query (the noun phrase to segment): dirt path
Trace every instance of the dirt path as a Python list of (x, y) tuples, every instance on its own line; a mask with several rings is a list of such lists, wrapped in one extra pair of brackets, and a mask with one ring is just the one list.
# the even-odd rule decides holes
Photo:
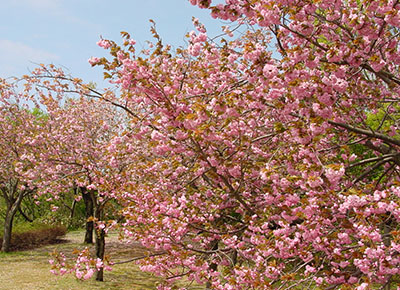
[[(0, 253), (0, 290), (11, 290), (63, 289), (78, 290), (105, 289), (126, 289), (135, 290), (156, 289), (156, 285), (160, 282), (160, 279), (149, 274), (141, 272), (137, 266), (131, 263), (115, 265), (111, 272), (105, 272), (105, 282), (97, 282), (93, 280), (85, 281), (80, 281), (69, 275), (59, 277), (50, 273), (51, 266), (47, 261), (51, 258), (49, 254), (55, 250), (65, 253), (69, 256), (74, 249), (83, 249), (86, 245), (82, 244), (84, 231), (68, 232), (63, 243), (41, 247), (36, 249), (11, 253)], [(128, 245), (120, 242), (117, 235), (111, 235), (106, 240), (107, 254), (113, 257), (113, 261), (123, 261), (134, 257), (143, 255), (145, 251), (139, 244), (126, 246)], [(197, 286), (186, 289), (204, 289)]]

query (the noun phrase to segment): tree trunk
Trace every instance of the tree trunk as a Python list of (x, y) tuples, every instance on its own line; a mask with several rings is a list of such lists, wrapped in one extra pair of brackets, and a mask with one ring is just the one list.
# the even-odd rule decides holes
[[(386, 213), (388, 217), (383, 223), (383, 242), (386, 247), (389, 248), (391, 244), (392, 238), (393, 238), (391, 233), (393, 229), (393, 225), (394, 221), (389, 212)], [(382, 288), (384, 290), (390, 290), (391, 288), (391, 281), (392, 277), (390, 276), (387, 282)]]
[[(211, 244), (211, 250), (216, 251), (214, 250), (218, 250), (218, 240), (214, 240)], [(217, 271), (218, 267), (218, 264), (214, 263), (211, 263), (209, 267), (210, 271), (214, 271), (213, 272)], [(206, 282), (206, 290), (211, 289), (211, 281), (207, 281), (209, 282)]]
[(68, 229), (69, 228), (73, 227), (72, 226), (75, 212), (76, 203), (76, 200), (74, 199), (72, 202), (71, 209), (70, 207), (71, 213), (69, 217)]
[[(105, 233), (103, 229), (97, 229), (96, 232), (96, 257), (100, 259), (102, 261), (104, 261), (105, 251)], [(103, 267), (99, 269), (97, 269), (96, 276), (96, 280), (99, 281), (103, 281), (104, 272), (104, 268)]]
[(93, 244), (93, 236), (94, 224), (93, 220), (94, 214), (94, 203), (92, 198), (89, 193), (86, 189), (82, 187), (81, 190), (83, 199), (84, 199), (86, 215), (86, 230), (85, 234), (84, 243), (89, 244)]
[(2, 244), (1, 251), (4, 252), (9, 252), (11, 247), (11, 241), (12, 231), (13, 219), (15, 214), (16, 213), (12, 214), (11, 209), (7, 209), (6, 216), (4, 223), (3, 239)]
[[(7, 206), (6, 219), (5, 217), (3, 238), (1, 250), (3, 252), (9, 252), (11, 248), (11, 242), (12, 232), (13, 220), (16, 213), (20, 205), (24, 195), (24, 191), (20, 191), (16, 200), (8, 200), (9, 202)], [(10, 202), (13, 201), (13, 203)]]
[[(96, 242), (95, 246), (96, 252), (96, 258), (100, 259), (104, 264), (105, 248), (105, 233), (104, 228), (97, 228), (95, 229), (96, 235)], [(98, 222), (103, 220), (103, 207), (102, 205), (97, 203), (96, 197), (94, 191), (89, 191), (93, 206), (94, 205), (96, 205), (95, 214), (96, 221)], [(101, 269), (97, 269), (96, 276), (96, 280), (99, 281), (103, 281), (104, 271), (104, 267), (99, 268)]]

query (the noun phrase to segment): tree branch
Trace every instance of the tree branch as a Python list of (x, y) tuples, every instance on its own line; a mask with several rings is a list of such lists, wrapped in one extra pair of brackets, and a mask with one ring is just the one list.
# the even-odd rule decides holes
[(390, 144), (400, 146), (400, 140), (397, 140), (380, 133), (375, 132), (371, 130), (367, 130), (349, 125), (347, 124), (337, 122), (329, 120), (328, 123), (336, 127), (340, 127), (347, 130), (355, 133), (364, 135), (372, 138), (376, 138)]

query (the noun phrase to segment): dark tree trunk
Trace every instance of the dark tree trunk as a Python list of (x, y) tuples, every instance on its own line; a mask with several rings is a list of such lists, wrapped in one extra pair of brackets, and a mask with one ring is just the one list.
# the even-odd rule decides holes
[(75, 199), (74, 199), (71, 206), (70, 217), (71, 221), (73, 218), (75, 213), (76, 203), (77, 203)]
[[(94, 231), (96, 232), (96, 242), (95, 246), (96, 252), (96, 258), (100, 259), (104, 264), (105, 248), (105, 232), (103, 228), (98, 228)], [(92, 200), (92, 204), (96, 205), (95, 213), (95, 217), (96, 221), (102, 221), (103, 219), (103, 207), (102, 205), (97, 203), (96, 197), (94, 191), (90, 191), (90, 196)], [(96, 280), (99, 281), (103, 281), (104, 273), (104, 267), (97, 269), (96, 276)]]
[(16, 212), (17, 212), (25, 193), (24, 191), (19, 191), (16, 199), (12, 198), (7, 199), (7, 210), (4, 225), (3, 239), (2, 244), (1, 251), (4, 252), (9, 252), (11, 249), (11, 244), (12, 230), (13, 222)]
[[(104, 261), (105, 251), (105, 233), (103, 229), (99, 229), (97, 230), (96, 231), (96, 257), (100, 259), (102, 261)], [(104, 268), (101, 268), (97, 270), (96, 275), (96, 280), (99, 281), (103, 281), (104, 273)]]
[[(390, 211), (385, 214), (387, 215), (386, 220), (382, 223), (381, 228), (383, 232), (383, 241), (384, 245), (388, 248), (390, 247), (393, 236), (391, 232), (393, 231), (393, 230), (397, 225), (392, 217)], [(388, 280), (384, 286), (380, 289), (386, 290), (390, 290), (391, 288), (392, 281), (392, 277), (391, 275), (388, 279)]]
[(75, 213), (76, 203), (77, 203), (75, 199), (74, 199), (70, 208), (69, 207), (70, 211), (70, 215), (68, 228), (71, 228), (73, 225), (73, 218)]
[[(211, 245), (211, 250), (216, 251), (214, 250), (218, 250), (218, 240), (214, 240)], [(218, 265), (217, 263), (211, 263), (209, 267), (210, 271), (214, 271), (213, 272), (217, 271)], [(211, 289), (211, 283), (209, 280), (206, 284), (206, 289)]]
[(6, 216), (4, 223), (4, 227), (2, 244), (1, 251), (4, 252), (9, 252), (11, 248), (11, 240), (12, 232), (13, 220), (15, 213), (13, 215), (10, 209), (7, 209)]
[(94, 202), (89, 191), (82, 187), (81, 190), (85, 205), (86, 217), (86, 230), (85, 234), (84, 243), (89, 244), (93, 244), (93, 238), (94, 224), (93, 220), (94, 214)]

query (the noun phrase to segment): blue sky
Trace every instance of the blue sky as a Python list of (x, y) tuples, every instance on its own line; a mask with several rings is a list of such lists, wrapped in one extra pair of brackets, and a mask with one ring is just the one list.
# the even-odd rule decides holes
[(106, 55), (104, 50), (95, 44), (101, 37), (119, 42), (120, 38), (120, 31), (128, 31), (137, 42), (139, 48), (144, 45), (146, 40), (151, 39), (149, 18), (155, 20), (157, 25), (157, 30), (162, 37), (164, 43), (169, 43), (176, 47), (184, 45), (184, 35), (193, 29), (192, 16), (199, 18), (206, 26), (211, 37), (219, 34), (222, 22), (211, 18), (209, 11), (190, 5), (189, 0), (43, 0), (0, 0), (1, 7), (0, 14), (0, 77), (4, 78), (26, 74), (35, 67), (35, 63), (50, 63), (67, 68), (72, 75), (82, 78), (86, 81), (95, 81), (101, 88), (104, 84), (102, 80), (102, 71), (98, 68), (92, 68), (87, 61), (91, 56), (101, 57)]

